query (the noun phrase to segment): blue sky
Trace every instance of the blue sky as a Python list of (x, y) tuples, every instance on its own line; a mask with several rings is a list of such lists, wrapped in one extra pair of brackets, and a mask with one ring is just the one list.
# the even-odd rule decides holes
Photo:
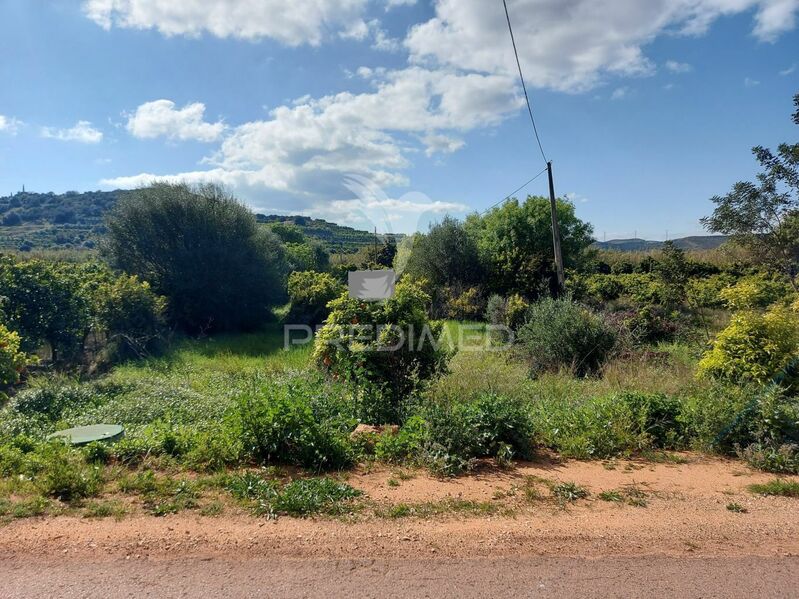
[[(543, 168), (523, 104), (500, 0), (311, 0), (289, 3), (272, 0), (55, 0), (0, 0), (0, 192), (88, 190), (138, 186), (157, 178), (220, 182), (259, 212), (312, 215), (363, 228), (408, 232), (450, 213), (458, 216), (490, 206)], [(790, 98), (799, 91), (799, 0), (508, 0), (517, 40), (545, 151), (554, 164), (557, 193), (573, 199), (580, 217), (593, 223), (597, 239), (639, 236), (654, 239), (702, 233), (698, 219), (713, 210), (708, 198), (757, 173), (749, 147), (795, 140)], [(546, 194), (545, 176), (525, 191)]]

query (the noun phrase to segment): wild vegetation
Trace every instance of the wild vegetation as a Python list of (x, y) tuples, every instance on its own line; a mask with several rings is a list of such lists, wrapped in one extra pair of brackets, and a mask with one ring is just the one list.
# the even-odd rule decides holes
[[(683, 448), (740, 457), (753, 467), (783, 475), (799, 473), (799, 299), (795, 286), (799, 241), (793, 223), (799, 211), (799, 146), (782, 146), (777, 154), (755, 150), (765, 169), (758, 188), (739, 184), (718, 205), (707, 226), (731, 235), (731, 245), (692, 254), (668, 243), (657, 251), (627, 254), (592, 249), (591, 229), (565, 200), (558, 201), (568, 288), (558, 290), (549, 241), (548, 201), (537, 197), (511, 202), (461, 222), (447, 217), (428, 231), (352, 254), (345, 268), (330, 261), (325, 249), (284, 221), (264, 229), (244, 206), (218, 188), (160, 185), (133, 192), (117, 203), (107, 220), (99, 258), (77, 262), (6, 256), (0, 257), (0, 376), (4, 405), (0, 414), (0, 515), (14, 517), (75, 508), (90, 514), (119, 514), (119, 507), (96, 497), (133, 497), (156, 516), (190, 508), (214, 514), (223, 493), (260, 515), (342, 514), (354, 508), (358, 494), (334, 473), (375, 463), (427, 468), (440, 476), (454, 476), (490, 463), (503, 468), (544, 455), (577, 459), (644, 458)], [(347, 269), (392, 267), (401, 275), (392, 299), (371, 303), (350, 297), (344, 287)], [(116, 443), (70, 447), (47, 436), (62, 428), (103, 422), (123, 425), (126, 436)], [(283, 324), (320, 325), (306, 344), (285, 343)], [(551, 496), (564, 504), (586, 496), (580, 485), (566, 483), (550, 488)], [(628, 490), (603, 493), (602, 500), (645, 505), (645, 498)], [(409, 505), (391, 510), (391, 517), (436, 512), (441, 506)], [(795, 489), (776, 483), (753, 492), (790, 494)], [(770, 214), (771, 239), (761, 216)], [(457, 509), (481, 511), (478, 503)]]

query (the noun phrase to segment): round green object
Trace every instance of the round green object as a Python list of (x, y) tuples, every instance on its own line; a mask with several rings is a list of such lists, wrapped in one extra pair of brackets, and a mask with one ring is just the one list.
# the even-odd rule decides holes
[(118, 441), (124, 434), (124, 428), (118, 425), (102, 424), (76, 427), (58, 431), (48, 436), (48, 440), (57, 438), (66, 440), (73, 446), (85, 445), (92, 442), (99, 441)]

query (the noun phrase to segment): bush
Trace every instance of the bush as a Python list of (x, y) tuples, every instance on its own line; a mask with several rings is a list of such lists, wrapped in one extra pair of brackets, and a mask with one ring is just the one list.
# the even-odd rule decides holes
[(136, 276), (127, 276), (123, 275), (99, 285), (93, 292), (96, 318), (99, 325), (116, 345), (116, 350), (122, 355), (131, 354), (138, 357), (142, 357), (152, 350), (163, 331), (165, 324), (166, 298), (154, 294), (148, 283), (140, 281)]
[(193, 332), (252, 329), (260, 325), (269, 317), (269, 308), (284, 298), (285, 255), (279, 239), (269, 231), (258, 226), (251, 211), (217, 187), (209, 185), (193, 188), (183, 184), (158, 184), (128, 194), (119, 202), (107, 218), (108, 235), (103, 250), (115, 267), (149, 281), (156, 292), (168, 297), (170, 318), (182, 329)]
[(754, 308), (764, 308), (788, 296), (790, 292), (790, 286), (787, 282), (761, 274), (741, 278), (734, 284), (720, 291), (720, 298), (726, 306), (734, 310), (742, 310)]
[(317, 470), (339, 469), (351, 464), (352, 456), (348, 438), (345, 433), (334, 429), (327, 423), (316, 417), (306, 398), (287, 385), (281, 386), (269, 385), (239, 398), (235, 417), (245, 450), (257, 461), (264, 463), (272, 461), (299, 465)]
[(646, 343), (654, 343), (673, 339), (679, 330), (680, 314), (675, 312), (669, 312), (666, 308), (656, 305), (646, 305), (634, 312), (625, 324), (636, 341)]
[(8, 256), (0, 256), (0, 296), (4, 297), (2, 308), (6, 325), (21, 335), (23, 351), (32, 352), (38, 349), (45, 343), (50, 343), (54, 361), (73, 359), (79, 353), (85, 335), (90, 325), (90, 304), (82, 288), (86, 281), (81, 268), (73, 265), (47, 262), (40, 260), (17, 261)]
[(81, 453), (70, 449), (64, 444), (60, 442), (53, 442), (42, 445), (35, 457), (37, 464), (34, 478), (36, 485), (42, 493), (66, 501), (72, 501), (96, 495), (100, 488), (102, 481), (99, 468), (86, 464)]
[(619, 398), (625, 402), (630, 409), (636, 422), (636, 431), (643, 436), (638, 442), (659, 448), (678, 448), (683, 444), (684, 432), (680, 421), (681, 407), (681, 402), (676, 398), (662, 394), (626, 393)]
[(15, 332), (9, 330), (2, 324), (0, 324), (0, 400), (2, 397), (2, 388), (16, 384), (19, 380), (20, 374), (30, 359), (24, 352), (20, 351), (21, 340), (19, 335)]
[(576, 376), (584, 376), (595, 373), (599, 370), (612, 353), (616, 345), (616, 335), (610, 326), (600, 316), (573, 302), (570, 298), (562, 299), (547, 298), (532, 305), (528, 313), (528, 320), (519, 331), (518, 337), (523, 353), (529, 360), (533, 374), (537, 375), (545, 371), (556, 371), (562, 368), (570, 369)]
[(324, 321), (329, 314), (328, 303), (341, 295), (345, 290), (344, 286), (328, 273), (308, 272), (292, 272), (288, 279), (288, 292), (291, 305), (289, 314), (286, 320), (290, 323), (299, 323), (315, 325)]
[(688, 281), (686, 288), (686, 295), (688, 303), (691, 307), (698, 308), (712, 308), (716, 309), (724, 307), (725, 302), (722, 296), (722, 292), (733, 283), (734, 279), (730, 274), (718, 274), (703, 278), (693, 278)]
[[(430, 298), (413, 282), (402, 281), (396, 285), (394, 297), (381, 302), (368, 302), (343, 295), (330, 303), (331, 312), (324, 327), (317, 334), (314, 350), (314, 360), (320, 368), (335, 378), (356, 385), (365, 399), (361, 416), (363, 420), (375, 424), (400, 421), (403, 401), (417, 391), (424, 382), (446, 369), (449, 354), (440, 341), (443, 324), (429, 321), (426, 308)], [(374, 396), (374, 406), (368, 399)]]
[(793, 444), (784, 444), (777, 446), (759, 443), (750, 445), (743, 450), (739, 452), (739, 457), (743, 458), (751, 467), (768, 472), (786, 474), (799, 474), (799, 445)]
[[(472, 400), (461, 402), (442, 401), (429, 403), (422, 407), (420, 414), (426, 424), (427, 439), (424, 444), (422, 460), (436, 472), (451, 475), (468, 468), (474, 459), (483, 457), (531, 459), (533, 452), (535, 433), (529, 407), (521, 400), (494, 394), (484, 394)], [(417, 421), (415, 425), (417, 435), (423, 430)]]
[(551, 398), (543, 399), (533, 404), (533, 421), (541, 443), (567, 457), (582, 459), (605, 458), (629, 454), (648, 445), (648, 438), (639, 431), (636, 415), (627, 402), (617, 396), (612, 395), (576, 400), (565, 398)]
[(699, 364), (699, 374), (738, 383), (753, 382), (759, 384), (765, 384), (779, 376), (783, 383), (789, 385), (795, 382), (799, 349), (799, 319), (794, 311), (782, 306), (776, 306), (763, 313), (748, 310), (734, 313), (729, 326), (717, 336), (710, 351), (705, 354)]
[(452, 288), (447, 295), (447, 313), (449, 318), (460, 320), (476, 320), (484, 313), (485, 305), (481, 291), (478, 287), (471, 287), (459, 294)]

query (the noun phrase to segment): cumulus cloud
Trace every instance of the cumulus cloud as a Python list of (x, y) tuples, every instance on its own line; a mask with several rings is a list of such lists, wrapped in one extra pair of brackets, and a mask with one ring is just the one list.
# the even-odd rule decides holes
[(465, 146), (465, 142), (461, 139), (455, 138), (441, 134), (431, 134), (423, 137), (422, 140), (426, 147), (425, 154), (430, 157), (436, 153), (452, 153), (460, 149)]
[[(717, 18), (750, 10), (755, 10), (754, 35), (762, 41), (773, 41), (782, 33), (793, 28), (799, 0), (611, 0), (513, 0), (508, 2), (526, 78), (533, 86), (569, 92), (582, 92), (595, 87), (610, 75), (637, 76), (652, 74), (654, 66), (644, 51), (645, 46), (659, 35), (676, 32), (685, 35), (703, 34)], [(424, 64), (435, 63), (480, 72), (512, 74), (515, 66), (504, 13), (495, 3), (482, 0), (437, 0), (435, 17), (412, 28), (404, 42), (413, 60)]]
[(674, 60), (668, 60), (665, 64), (666, 69), (671, 72), (677, 74), (682, 74), (690, 72), (693, 68), (691, 64), (686, 63), (682, 63)]
[(296, 3), (277, 0), (87, 0), (82, 4), (85, 15), (106, 30), (115, 27), (135, 29), (155, 29), (167, 36), (196, 36), (206, 33), (222, 38), (229, 37), (252, 40), (270, 38), (292, 46), (303, 44), (319, 45), (330, 31), (344, 31), (361, 15), (367, 4), (367, 0), (304, 0), (300, 9)]
[[(344, 92), (319, 98), (304, 97), (272, 110), (267, 119), (249, 122), (230, 128), (216, 151), (204, 160), (209, 169), (163, 175), (148, 173), (105, 179), (103, 185), (130, 188), (158, 180), (221, 183), (234, 188), (245, 196), (290, 201), (295, 209), (313, 206), (330, 208), (330, 198), (346, 199), (342, 181), (350, 174), (365, 177), (381, 188), (408, 184), (404, 171), (410, 164), (408, 155), (415, 151), (408, 137), (421, 139), (428, 151), (455, 151), (464, 144), (451, 133), (493, 125), (517, 111), (523, 102), (514, 86), (512, 77), (471, 73), (463, 74), (448, 70), (434, 71), (416, 67), (386, 72), (375, 82), (375, 91), (358, 94)], [(401, 205), (387, 203), (385, 207), (401, 211)]]
[(12, 117), (7, 117), (3, 115), (0, 115), (0, 132), (6, 133), (12, 135), (16, 135), (20, 126), (23, 124), (18, 120)]
[(218, 140), (225, 130), (225, 126), (222, 122), (210, 123), (204, 121), (205, 104), (198, 102), (190, 104), (177, 110), (173, 101), (163, 99), (141, 104), (133, 114), (129, 115), (126, 128), (135, 137), (145, 139), (164, 137), (180, 140), (193, 140), (205, 142), (210, 142)]
[(79, 120), (73, 127), (69, 128), (61, 129), (49, 127), (43, 127), (41, 130), (41, 136), (47, 138), (55, 139), (63, 141), (73, 141), (88, 144), (96, 144), (102, 141), (103, 137), (103, 133), (99, 130), (93, 127), (89, 121)]

